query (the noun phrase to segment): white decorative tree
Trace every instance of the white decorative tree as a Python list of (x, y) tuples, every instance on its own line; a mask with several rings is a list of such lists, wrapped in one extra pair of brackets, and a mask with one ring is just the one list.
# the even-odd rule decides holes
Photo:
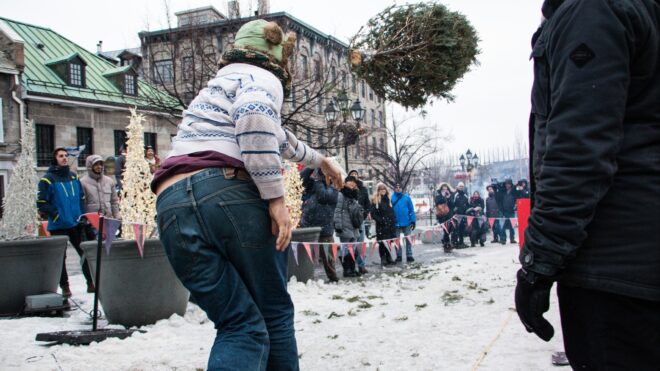
[(8, 192), (3, 201), (4, 214), (0, 226), (0, 238), (5, 239), (32, 238), (36, 235), (39, 219), (36, 204), (37, 181), (36, 166), (34, 155), (35, 138), (33, 122), (28, 120), (25, 124), (25, 129), (23, 137), (21, 141), (21, 151), (8, 186)]
[(294, 229), (297, 228), (302, 216), (302, 197), (304, 189), (297, 165), (289, 161), (284, 161), (283, 166), (284, 172), (283, 172), (285, 187), (285, 204), (287, 207), (289, 212), (291, 224)]
[[(154, 226), (156, 212), (155, 203), (156, 199), (154, 194), (150, 191), (150, 184), (153, 177), (150, 171), (149, 165), (144, 156), (144, 149), (143, 126), (144, 116), (136, 112), (136, 109), (131, 109), (130, 123), (127, 127), (127, 144), (126, 167), (123, 175), (122, 186), (123, 184), (122, 195), (120, 206), (124, 222), (147, 224), (151, 230)], [(122, 234), (125, 239), (135, 239), (133, 230), (125, 224), (123, 229)]]

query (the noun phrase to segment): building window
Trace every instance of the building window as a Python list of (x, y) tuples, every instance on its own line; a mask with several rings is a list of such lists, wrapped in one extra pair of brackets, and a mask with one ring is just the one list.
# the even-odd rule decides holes
[(154, 81), (161, 83), (173, 83), (173, 67), (172, 60), (161, 60), (154, 63)]
[(86, 164), (85, 162), (87, 157), (93, 153), (93, 129), (85, 127), (76, 127), (77, 144), (78, 147), (85, 145), (85, 149), (79, 153), (78, 160), (78, 166), (84, 168)]
[(321, 61), (319, 60), (315, 60), (314, 63), (314, 76), (313, 76), (315, 81), (320, 82), (322, 79), (323, 72), (322, 69)]
[(361, 83), (361, 95), (364, 99), (366, 96), (366, 85), (364, 80), (362, 80)]
[(133, 95), (137, 95), (137, 91), (136, 80), (135, 76), (131, 74), (128, 74), (124, 75), (124, 91), (126, 94)]
[(383, 123), (383, 115), (382, 111), (379, 111), (378, 114), (378, 127), (382, 127)]
[(373, 155), (376, 156), (378, 155), (378, 150), (376, 142), (376, 138), (374, 137), (372, 137), (372, 145)]
[(380, 149), (382, 154), (386, 153), (385, 149), (384, 140), (383, 138), (380, 138)]
[(347, 87), (347, 76), (346, 71), (341, 71), (341, 85), (342, 89), (346, 89)]
[(127, 142), (127, 135), (125, 131), (121, 130), (114, 130), (114, 140), (115, 156), (119, 156), (121, 147), (125, 147)]
[(303, 79), (307, 79), (309, 76), (309, 72), (308, 59), (306, 55), (301, 55), (301, 62)]
[(374, 126), (376, 125), (376, 117), (375, 110), (373, 109), (371, 109), (371, 125)]
[(370, 87), (369, 90), (369, 98), (372, 102), (374, 99), (374, 94), (372, 89)]
[(37, 160), (37, 166), (49, 166), (51, 162), (52, 158), (52, 153), (54, 150), (54, 126), (50, 125), (36, 124), (35, 127), (36, 144)]
[(317, 98), (316, 107), (316, 111), (318, 114), (322, 114), (323, 112), (323, 98), (324, 97), (320, 96)]
[(354, 76), (352, 76), (351, 89), (352, 93), (357, 93), (357, 86), (356, 77)]
[(304, 106), (308, 104), (309, 102), (309, 92), (306, 88), (303, 92), (303, 96), (302, 106)]
[(84, 77), (83, 67), (80, 63), (70, 62), (69, 65), (69, 84), (73, 86), (77, 86), (82, 87), (84, 86), (84, 81), (83, 77)]
[(157, 154), (157, 135), (156, 133), (148, 132), (144, 132), (144, 141), (145, 149), (147, 146), (151, 146)]
[(336, 84), (337, 82), (337, 75), (335, 66), (332, 66), (331, 69), (331, 74), (332, 84)]
[(187, 56), (182, 58), (182, 76), (184, 80), (191, 80), (193, 77), (193, 64), (194, 64), (192, 56)]
[(360, 139), (359, 136), (356, 140), (355, 145), (355, 157), (357, 160), (360, 156)]
[(0, 97), (0, 143), (3, 143), (4, 141), (4, 116), (3, 105), (3, 101)]

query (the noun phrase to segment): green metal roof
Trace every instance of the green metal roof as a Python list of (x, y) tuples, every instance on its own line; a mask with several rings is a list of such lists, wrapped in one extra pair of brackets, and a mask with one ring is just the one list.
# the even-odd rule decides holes
[[(116, 66), (48, 28), (32, 25), (0, 17), (24, 42), (25, 68), (21, 79), (29, 94), (49, 96), (67, 99), (123, 106), (134, 106), (165, 111), (164, 107), (182, 110), (177, 100), (143, 80), (138, 80), (138, 96), (126, 95), (110, 80), (103, 74), (118, 68)], [(47, 65), (68, 60), (77, 56), (86, 63), (85, 74), (85, 88), (69, 86)]]
[(123, 74), (131, 70), (132, 66), (130, 65), (125, 65), (127, 66), (123, 66), (110, 69), (101, 74), (105, 77), (109, 77), (114, 76), (119, 74)]
[(58, 58), (57, 58), (45, 61), (44, 63), (46, 66), (50, 66), (61, 63), (70, 61), (71, 60), (79, 56), (78, 52), (74, 52)]

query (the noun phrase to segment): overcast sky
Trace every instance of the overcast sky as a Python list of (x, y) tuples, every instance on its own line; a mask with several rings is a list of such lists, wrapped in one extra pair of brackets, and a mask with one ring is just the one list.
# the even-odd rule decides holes
[[(491, 147), (510, 146), (517, 134), (526, 138), (530, 104), (529, 94), (532, 81), (532, 64), (529, 60), (531, 35), (540, 23), (542, 0), (441, 0), (443, 4), (466, 15), (477, 31), (481, 40), (480, 65), (474, 67), (457, 86), (454, 92), (456, 99), (454, 103), (437, 102), (426, 108), (428, 123), (436, 123), (455, 138), (446, 148), (451, 152), (463, 152), (469, 148), (476, 152)], [(103, 39), (103, 50), (111, 50), (139, 46), (138, 32), (145, 29), (156, 30), (166, 27), (164, 0), (122, 0), (106, 1), (72, 0), (3, 0), (0, 15), (11, 19), (48, 27), (90, 50), (95, 52), (97, 42)], [(271, 0), (271, 12), (285, 11), (326, 33), (347, 41), (370, 18), (389, 5), (406, 3), (402, 1), (383, 0), (353, 1), (345, 0), (324, 1), (302, 0)], [(226, 1), (210, 0), (169, 0), (170, 13), (211, 4), (226, 15)], [(257, 2), (244, 0), (240, 2), (242, 15), (247, 15), (250, 10), (255, 11)]]

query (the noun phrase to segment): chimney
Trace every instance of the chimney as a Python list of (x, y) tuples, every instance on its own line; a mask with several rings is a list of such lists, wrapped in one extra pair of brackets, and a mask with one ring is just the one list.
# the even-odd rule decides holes
[(101, 40), (100, 40), (97, 45), (97, 54), (98, 54), (102, 53), (102, 45), (103, 41)]
[(228, 18), (231, 19), (235, 19), (240, 18), (240, 13), (239, 2), (236, 0), (230, 0), (232, 1), (228, 1)]
[(258, 15), (265, 15), (270, 13), (270, 7), (269, 0), (258, 0)]

